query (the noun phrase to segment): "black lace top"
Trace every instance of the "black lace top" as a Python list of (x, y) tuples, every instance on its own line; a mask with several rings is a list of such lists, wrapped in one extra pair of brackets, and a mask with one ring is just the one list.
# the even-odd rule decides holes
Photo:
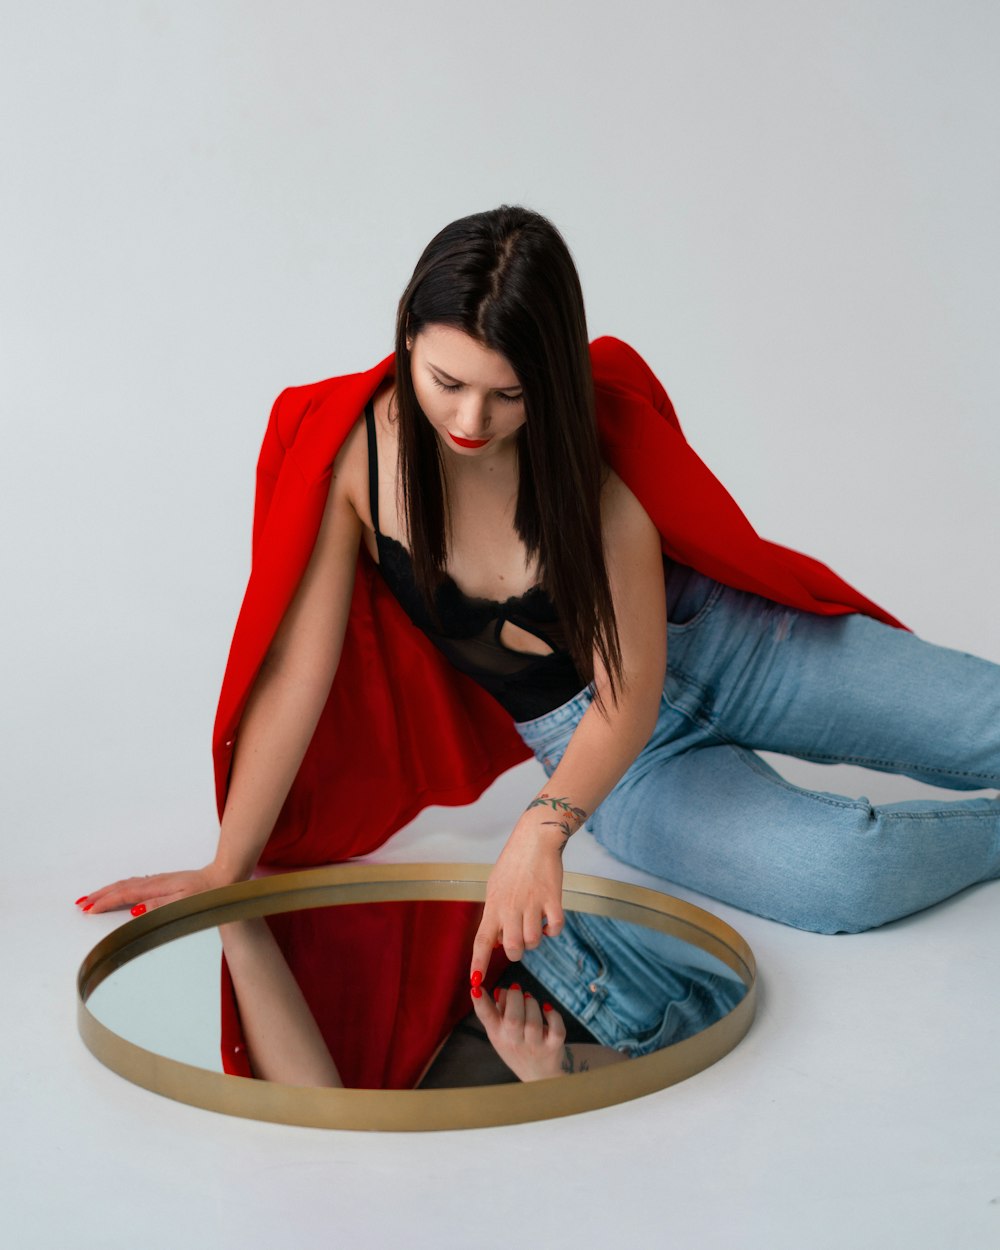
[[(584, 686), (566, 647), (566, 637), (550, 598), (539, 585), (503, 602), (465, 595), (447, 574), (435, 591), (436, 623), (428, 610), (415, 580), (410, 554), (401, 543), (379, 532), (377, 450), (373, 405), (370, 400), (365, 412), (368, 439), (370, 504), (381, 573), (388, 586), (415, 625), (423, 631), (453, 665), (491, 693), (517, 721), (528, 721), (557, 708), (577, 694)], [(500, 641), (501, 630), (508, 621), (552, 647), (552, 653), (537, 655), (515, 650)]]

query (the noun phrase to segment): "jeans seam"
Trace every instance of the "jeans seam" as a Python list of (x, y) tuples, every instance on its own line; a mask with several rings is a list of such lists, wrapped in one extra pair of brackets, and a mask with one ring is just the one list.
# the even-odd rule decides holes
[[(751, 750), (734, 743), (729, 743), (735, 749), (738, 760), (752, 771), (791, 792), (798, 793), (835, 808), (865, 810), (878, 812), (881, 805), (873, 805), (866, 799), (837, 798), (805, 787), (796, 786), (772, 771), (758, 759)], [(992, 820), (996, 820), (996, 813), (990, 810), (972, 811), (960, 805), (957, 807), (945, 800), (942, 807), (928, 811), (894, 811), (887, 814), (895, 818), (903, 817), (914, 820), (967, 819), (971, 815), (982, 815)]]
[(913, 761), (885, 760), (862, 756), (834, 755), (816, 752), (805, 753), (795, 751), (788, 753), (802, 759), (825, 764), (850, 764), (903, 774), (907, 772), (918, 771), (925, 773), (929, 771), (946, 776), (980, 780), (984, 782), (984, 788), (993, 788), (1000, 780), (995, 775), (938, 767), (928, 770), (922, 765)]
[(823, 794), (810, 789), (797, 786), (787, 781), (757, 758), (751, 750), (731, 742), (727, 744), (732, 747), (739, 762), (755, 773), (764, 777), (789, 792), (801, 793), (829, 806), (839, 809), (850, 809), (861, 810), (870, 809), (871, 805), (865, 801), (848, 797), (840, 798)]

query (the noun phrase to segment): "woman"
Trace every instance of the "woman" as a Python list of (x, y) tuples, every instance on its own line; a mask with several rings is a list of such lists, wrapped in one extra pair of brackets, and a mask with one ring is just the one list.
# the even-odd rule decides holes
[(86, 911), (132, 906), (134, 912), (249, 876), (257, 863), (302, 866), (369, 852), (428, 802), (467, 802), (530, 747), (550, 780), (520, 816), (491, 875), (470, 969), (475, 983), (498, 941), (510, 959), (544, 955), (543, 935), (562, 931), (562, 849), (585, 821), (615, 856), (762, 916), (818, 931), (860, 930), (901, 916), (1000, 873), (1000, 803), (997, 799), (923, 800), (881, 806), (789, 785), (753, 752), (765, 748), (824, 762), (850, 761), (961, 790), (1000, 786), (1000, 666), (920, 641), (817, 561), (761, 540), (684, 440), (664, 390), (631, 348), (607, 338), (588, 348), (580, 284), (562, 237), (543, 217), (504, 207), (454, 222), (429, 243), (399, 304), (394, 358), (365, 373), (284, 392), (275, 405), (259, 463), (254, 562), (220, 703), (215, 747), (222, 819), (217, 855), (205, 869), (120, 881), (79, 900)]

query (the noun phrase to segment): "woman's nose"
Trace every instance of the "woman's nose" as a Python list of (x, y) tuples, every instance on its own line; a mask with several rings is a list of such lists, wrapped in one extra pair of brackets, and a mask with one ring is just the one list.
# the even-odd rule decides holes
[(458, 431), (462, 437), (473, 438), (481, 437), (489, 427), (489, 415), (483, 397), (469, 394), (461, 400), (457, 417)]

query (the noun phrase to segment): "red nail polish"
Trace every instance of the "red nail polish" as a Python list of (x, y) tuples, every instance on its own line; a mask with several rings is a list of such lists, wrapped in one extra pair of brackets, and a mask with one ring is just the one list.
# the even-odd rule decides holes
[(75, 905), (79, 905), (85, 902), (89, 896), (85, 895), (75, 900)]
[(494, 946), (494, 951), (502, 949), (502, 943), (499, 941), (497, 941)]
[(472, 985), (470, 991), (473, 998), (478, 999), (482, 997), (482, 990), (479, 985)]
[(551, 1012), (553, 1009), (552, 1004), (548, 1002), (544, 1002), (542, 1008), (544, 1012)]
[(145, 914), (147, 909), (145, 903), (140, 903), (131, 908), (131, 916), (137, 917)]
[(520, 991), (521, 987), (519, 983), (515, 982), (510, 985), (510, 990)]
[(94, 905), (93, 903), (90, 903), (85, 906), (82, 909), (83, 912), (89, 912)]
[(483, 979), (483, 973), (479, 970), (474, 970), (471, 975), (471, 986), (481, 986)]
[(532, 995), (528, 992), (524, 992), (524, 997), (525, 1001), (532, 999)]
[(500, 987), (496, 987), (493, 992), (494, 1001), (499, 1004), (500, 994)]

